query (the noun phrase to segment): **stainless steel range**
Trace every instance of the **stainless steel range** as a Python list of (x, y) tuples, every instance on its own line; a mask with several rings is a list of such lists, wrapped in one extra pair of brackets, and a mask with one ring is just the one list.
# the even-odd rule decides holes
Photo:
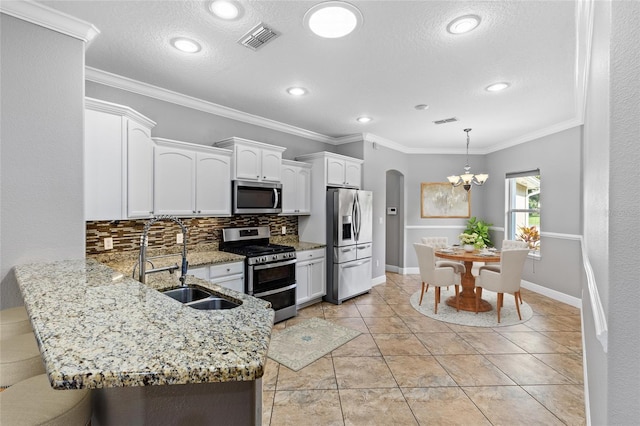
[(296, 277), (295, 273), (296, 253), (293, 247), (269, 243), (270, 230), (268, 226), (256, 227), (230, 228), (223, 229), (223, 240), (220, 246), (220, 250), (245, 256), (245, 293), (269, 301), (275, 311), (274, 323), (296, 316), (297, 312), (296, 301)]

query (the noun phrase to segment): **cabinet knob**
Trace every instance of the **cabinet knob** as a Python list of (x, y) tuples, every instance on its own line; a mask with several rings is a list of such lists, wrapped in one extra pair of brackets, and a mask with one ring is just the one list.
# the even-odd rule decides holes
[(198, 215), (199, 214), (203, 212), (200, 210), (197, 211)]
[(230, 268), (225, 269), (227, 270), (228, 273), (230, 270)]

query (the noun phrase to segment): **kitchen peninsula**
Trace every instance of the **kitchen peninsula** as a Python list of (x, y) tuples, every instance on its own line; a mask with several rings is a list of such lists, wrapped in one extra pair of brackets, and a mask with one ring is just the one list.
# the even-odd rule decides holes
[(92, 259), (74, 260), (16, 266), (15, 271), (52, 386), (57, 389), (93, 389), (93, 425), (128, 424), (178, 424), (185, 421), (191, 424), (261, 424), (261, 383), (272, 329), (273, 313), (268, 302), (189, 276), (187, 282), (206, 287), (215, 294), (242, 303), (235, 309), (203, 311), (191, 308)]

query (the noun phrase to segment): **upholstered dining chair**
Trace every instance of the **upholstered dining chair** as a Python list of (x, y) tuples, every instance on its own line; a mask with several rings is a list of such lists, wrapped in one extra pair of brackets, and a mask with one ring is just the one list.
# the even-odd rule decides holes
[(429, 285), (435, 286), (435, 294), (434, 313), (437, 314), (438, 303), (440, 302), (440, 288), (443, 286), (455, 285), (457, 311), (459, 308), (459, 294), (460, 274), (455, 272), (454, 268), (450, 266), (436, 267), (435, 260), (435, 249), (428, 245), (417, 243), (413, 243), (417, 255), (422, 285), (419, 305), (421, 305), (424, 294), (428, 289)]
[[(518, 249), (528, 249), (529, 247), (528, 243), (524, 241), (512, 240), (503, 240), (501, 249), (502, 251)], [(480, 266), (479, 273), (484, 269), (491, 270), (500, 273), (500, 263), (494, 262), (486, 262), (484, 266)], [(522, 303), (522, 298), (520, 293), (519, 298), (521, 305)]]
[(505, 292), (514, 295), (517, 312), (520, 320), (522, 319), (519, 306), (521, 278), (525, 260), (529, 252), (529, 249), (512, 249), (501, 252), (500, 272), (484, 268), (481, 269), (475, 281), (476, 292), (476, 314), (478, 313), (479, 303), (484, 289), (498, 293), (496, 309), (498, 318), (498, 323), (500, 323), (500, 311), (503, 304), (503, 297)]
[[(421, 240), (423, 244), (428, 245), (437, 249), (445, 248), (449, 247), (447, 237), (423, 237)], [(448, 260), (436, 260), (435, 264), (437, 268), (438, 267), (443, 267), (448, 266), (453, 267), (455, 272), (459, 274), (465, 274), (465, 268), (464, 264), (459, 262)]]

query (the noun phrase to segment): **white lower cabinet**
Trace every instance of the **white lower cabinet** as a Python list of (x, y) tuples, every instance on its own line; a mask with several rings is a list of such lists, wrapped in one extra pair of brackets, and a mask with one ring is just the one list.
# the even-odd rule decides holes
[(188, 269), (188, 274), (221, 286), (227, 288), (243, 293), (244, 293), (244, 261), (236, 262), (191, 268)]
[(325, 259), (325, 248), (297, 252), (296, 274), (297, 288), (297, 293), (296, 300), (298, 306), (320, 298), (326, 294)]

